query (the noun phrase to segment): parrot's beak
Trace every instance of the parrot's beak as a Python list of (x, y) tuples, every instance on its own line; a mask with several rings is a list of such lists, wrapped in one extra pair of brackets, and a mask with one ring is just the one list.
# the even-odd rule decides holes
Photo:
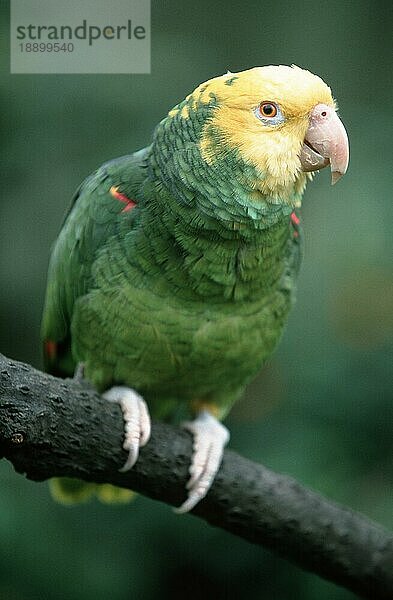
[(333, 185), (345, 174), (348, 166), (349, 158), (349, 146), (347, 133), (343, 124), (337, 115), (335, 109), (324, 104), (317, 104), (311, 112), (309, 119), (309, 124), (301, 151), (300, 156), (301, 167), (304, 172), (309, 172), (322, 169), (330, 164)]

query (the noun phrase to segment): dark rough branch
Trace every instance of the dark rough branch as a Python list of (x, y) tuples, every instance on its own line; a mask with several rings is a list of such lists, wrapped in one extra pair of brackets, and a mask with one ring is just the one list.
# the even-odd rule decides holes
[[(192, 449), (190, 434), (160, 422), (154, 424), (151, 441), (143, 450), (134, 469), (126, 474), (119, 473), (118, 468), (124, 463), (125, 453), (122, 449), (123, 422), (120, 409), (104, 400), (88, 386), (72, 380), (60, 380), (42, 373), (29, 366), (9, 360), (0, 354), (0, 456), (9, 459), (16, 470), (33, 480), (42, 480), (55, 476), (72, 476), (88, 481), (113, 483), (176, 506), (184, 500), (188, 469)], [(226, 451), (223, 462), (215, 482), (207, 497), (192, 512), (209, 522), (251, 542), (265, 546), (304, 568), (347, 588), (366, 598), (379, 599), (393, 599), (393, 537), (381, 527), (361, 515), (334, 503), (305, 488), (289, 477), (277, 474), (230, 451)]]

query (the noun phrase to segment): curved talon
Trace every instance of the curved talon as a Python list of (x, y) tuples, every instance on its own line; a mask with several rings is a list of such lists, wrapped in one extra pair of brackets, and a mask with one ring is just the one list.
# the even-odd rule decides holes
[(116, 386), (107, 391), (103, 395), (108, 401), (118, 403), (122, 410), (125, 423), (125, 435), (123, 444), (123, 448), (129, 453), (126, 463), (118, 471), (125, 472), (131, 469), (135, 464), (139, 455), (139, 448), (146, 445), (150, 437), (151, 429), (150, 417), (146, 403), (140, 395), (130, 388), (120, 386)]
[(216, 418), (206, 411), (202, 411), (194, 421), (183, 423), (183, 427), (192, 433), (194, 437), (192, 463), (189, 470), (191, 476), (186, 487), (189, 492), (187, 500), (178, 508), (174, 509), (176, 513), (181, 514), (191, 511), (199, 501), (206, 496), (212, 484), (221, 464), (224, 448), (229, 440), (229, 432)]

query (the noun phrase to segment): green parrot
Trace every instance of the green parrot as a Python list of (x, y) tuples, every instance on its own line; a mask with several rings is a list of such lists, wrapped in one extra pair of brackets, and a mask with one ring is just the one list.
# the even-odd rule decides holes
[[(172, 109), (155, 129), (151, 145), (135, 153), (107, 162), (80, 185), (51, 256), (42, 328), (46, 370), (67, 377), (82, 363), (85, 377), (110, 401), (121, 404), (125, 422), (124, 447), (129, 454), (123, 470), (133, 468), (141, 446), (149, 442), (150, 418), (172, 419), (186, 411), (191, 417), (182, 425), (193, 434), (194, 444), (187, 498), (178, 511), (188, 512), (206, 495), (219, 468), (230, 433), (221, 422), (277, 345), (294, 299), (295, 286), (301, 255), (301, 232), (297, 213), (307, 181), (313, 172), (330, 164), (333, 184), (346, 172), (349, 158), (348, 140), (329, 87), (317, 76), (295, 66), (266, 66), (220, 76), (205, 82)], [(59, 497), (80, 499), (96, 491), (103, 500), (116, 498), (116, 489), (60, 479), (53, 484)], [(129, 498), (129, 492), (123, 490), (119, 499)]]

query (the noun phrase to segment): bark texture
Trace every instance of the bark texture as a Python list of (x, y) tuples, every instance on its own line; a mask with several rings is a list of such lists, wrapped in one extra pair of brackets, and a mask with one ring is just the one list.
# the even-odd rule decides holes
[[(112, 483), (175, 506), (180, 505), (184, 498), (192, 447), (191, 436), (187, 432), (163, 423), (153, 423), (151, 440), (141, 452), (138, 462), (130, 472), (121, 475), (117, 470), (125, 462), (126, 454), (122, 449), (123, 421), (119, 407), (104, 400), (85, 382), (58, 379), (0, 355), (0, 456), (10, 460), (16, 471), (33, 480), (40, 481), (55, 476), (76, 477), (87, 481)], [(220, 527), (253, 543), (262, 545), (302, 567), (351, 590), (366, 599), (393, 599), (393, 535), (364, 516), (331, 501), (304, 487), (288, 476), (280, 475), (227, 449), (221, 468), (208, 495), (192, 512), (216, 527)]]

